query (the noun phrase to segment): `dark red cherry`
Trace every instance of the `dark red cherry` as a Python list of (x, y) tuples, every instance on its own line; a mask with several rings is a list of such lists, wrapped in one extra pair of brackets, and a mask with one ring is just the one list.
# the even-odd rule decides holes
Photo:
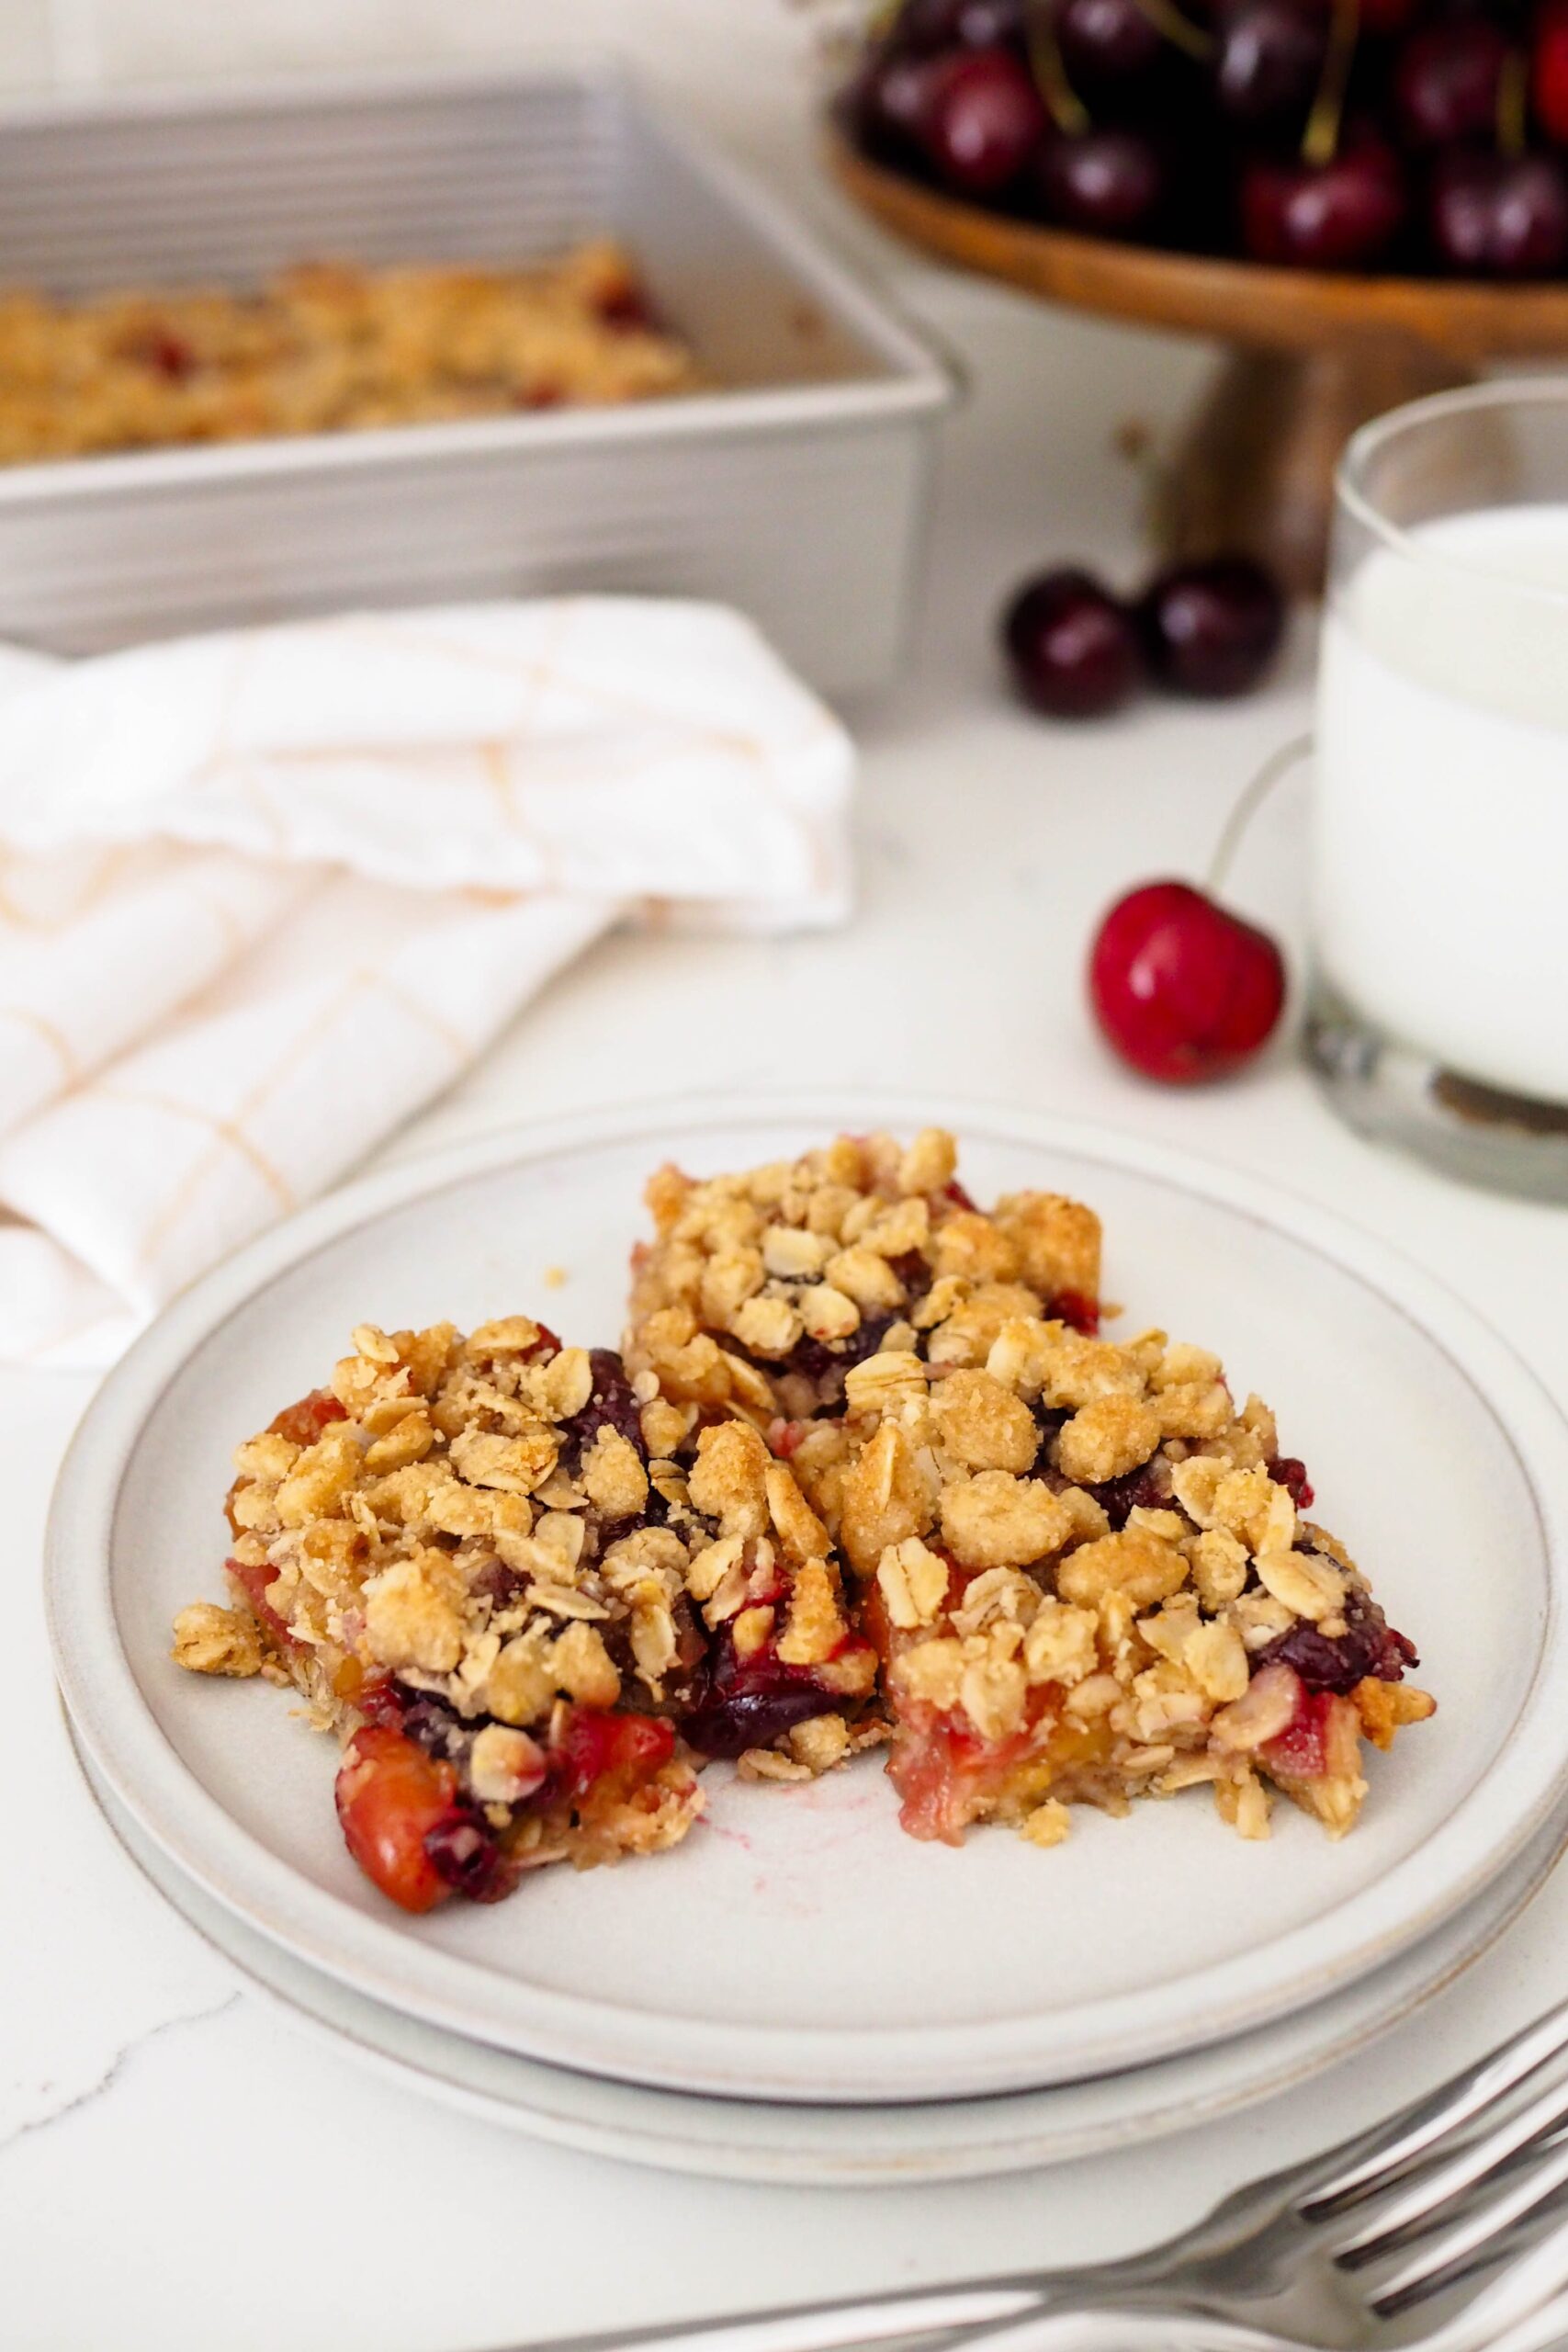
[(1024, 26), (1024, 0), (903, 0), (886, 36), (889, 46), (907, 53), (927, 55), (955, 47), (989, 50), (1021, 39)]
[(1144, 74), (1159, 60), (1166, 44), (1140, 0), (1058, 0), (1055, 27), (1064, 65), (1075, 87), (1091, 89)]
[(1250, 0), (1219, 25), (1213, 63), (1213, 88), (1219, 106), (1230, 119), (1254, 130), (1303, 123), (1321, 78), (1326, 43), (1326, 20), (1287, 0)]
[(1063, 567), (1027, 582), (1015, 594), (1003, 616), (1002, 638), (1020, 695), (1038, 710), (1059, 718), (1101, 716), (1123, 703), (1139, 681), (1141, 666), (1137, 634), (1129, 610), (1086, 571)]
[(1031, 74), (1020, 60), (1005, 51), (960, 51), (939, 61), (922, 130), (926, 151), (942, 178), (962, 193), (981, 197), (996, 195), (1015, 180), (1046, 130), (1045, 109)]
[(1278, 1023), (1285, 996), (1284, 963), (1273, 940), (1190, 885), (1173, 879), (1143, 886), (1114, 904), (1101, 922), (1091, 950), (1089, 976), (1090, 1001), (1100, 1029), (1116, 1052), (1137, 1071), (1167, 1083), (1186, 1084), (1227, 1075), (1244, 1065), (1263, 1047)]
[(1039, 153), (1032, 172), (1042, 208), (1051, 221), (1092, 234), (1134, 239), (1151, 228), (1166, 190), (1166, 180), (1158, 152), (1135, 130), (1094, 127), (1076, 136), (1050, 135)]
[(937, 85), (938, 67), (932, 60), (894, 51), (879, 51), (865, 62), (840, 101), (840, 114), (859, 143), (874, 155), (907, 164), (924, 154), (931, 105)]
[(1415, 148), (1435, 147), (1468, 139), (1486, 140), (1496, 126), (1499, 85), (1509, 45), (1502, 29), (1489, 18), (1476, 16), (1426, 26), (1413, 33), (1400, 52), (1393, 73), (1393, 96), (1400, 127), (1406, 143)]
[(1540, 153), (1511, 159), (1494, 153), (1460, 153), (1440, 158), (1433, 175), (1428, 228), (1434, 248), (1445, 267), (1459, 275), (1511, 278), (1538, 277), (1557, 273), (1568, 259), (1568, 176), (1556, 158)]
[(1137, 616), (1149, 669), (1160, 683), (1178, 692), (1209, 699), (1249, 692), (1269, 667), (1282, 639), (1285, 617), (1284, 597), (1272, 577), (1257, 562), (1246, 557), (1222, 557), (1174, 565), (1157, 576), (1140, 601)]
[(1408, 208), (1404, 175), (1394, 153), (1380, 141), (1371, 138), (1348, 145), (1327, 164), (1314, 165), (1300, 160), (1257, 159), (1244, 169), (1241, 185), (1242, 230), (1246, 250), (1253, 258), (1269, 263), (1328, 270), (1366, 267), (1382, 255), (1402, 226)]

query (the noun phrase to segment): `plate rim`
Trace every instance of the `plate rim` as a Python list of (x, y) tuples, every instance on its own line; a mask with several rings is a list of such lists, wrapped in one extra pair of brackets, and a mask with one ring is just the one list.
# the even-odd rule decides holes
[[(1303, 2086), (1407, 2022), (1481, 1962), (1535, 1904), (1568, 1847), (1568, 1815), (1561, 1812), (1476, 1903), (1389, 1965), (1343, 1985), (1290, 2022), (1340, 2028), (1270, 2071), (1181, 2092), (1182, 2075), (1240, 2055), (1257, 2037), (1243, 2036), (1119, 2075), (976, 2098), (882, 2107), (880, 2113), (921, 2119), (918, 2157), (858, 2143), (837, 2153), (821, 2138), (805, 2149), (759, 2145), (743, 2120), (759, 2110), (819, 2135), (851, 2142), (875, 2108), (724, 2099), (592, 2076), (510, 2052), (478, 2051), (539, 2075), (557, 2103), (541, 2105), (449, 2075), (423, 2055), (389, 2046), (406, 2027), (469, 2048), (466, 2041), (360, 1995), (258, 1935), (196, 1887), (217, 1918), (192, 1914), (182, 1898), (187, 1883), (139, 1825), (118, 1818), (116, 1800), (100, 1788), (68, 1724), (67, 1736), (89, 1795), (138, 1875), (247, 1987), (283, 2011), (301, 2030), (413, 2092), (501, 2129), (653, 2169), (786, 2186), (875, 2187), (988, 2177), (1089, 2158), (1224, 2120)], [(980, 2109), (988, 2128), (1084, 2095), (1114, 2093), (1134, 2082), (1143, 2086), (1137, 2104), (1108, 2118), (1054, 2127), (1043, 2118), (1030, 2136), (987, 2136), (943, 2154), (941, 2127), (958, 2109)], [(290, 1975), (326, 1986), (329, 1999), (370, 2013), (377, 2037), (310, 2006), (299, 1985), (278, 1984), (265, 1973), (263, 1952)], [(585, 2092), (628, 2100), (642, 2109), (645, 2128), (571, 2111)], [(734, 2119), (726, 2137), (696, 2141), (689, 2132), (693, 2109)], [(1168, 2096), (1151, 2113), (1145, 2102), (1150, 2087)], [(238, 1952), (226, 1938), (231, 1933), (250, 1941)], [(1389, 1974), (1406, 1971), (1390, 1998)], [(1408, 1975), (1424, 1952), (1427, 1967)]]
[[(464, 2035), (617, 2078), (763, 2098), (912, 2101), (1019, 2089), (1147, 2063), (1201, 2040), (1221, 2041), (1314, 2001), (1431, 1933), (1519, 1855), (1568, 1787), (1568, 1724), (1552, 1740), (1549, 1693), (1562, 1667), (1568, 1543), (1568, 1476), (1544, 1476), (1542, 1456), (1568, 1474), (1568, 1425), (1536, 1374), (1472, 1306), (1396, 1247), (1289, 1189), (1124, 1129), (1049, 1113), (920, 1091), (840, 1088), (691, 1092), (508, 1125), (397, 1162), (305, 1206), (208, 1272), (168, 1306), (108, 1375), (85, 1412), (61, 1467), (45, 1532), (45, 1606), (55, 1670), (73, 1722), (106, 1782), (177, 1867), (265, 1937), (372, 1998)], [(1146, 1991), (1113, 1995), (1062, 2011), (946, 2026), (783, 2027), (672, 2018), (527, 1983), (441, 1949), (321, 1888), (238, 1826), (175, 1751), (147, 1705), (118, 1634), (110, 1579), (114, 1524), (123, 1476), (143, 1426), (186, 1361), (269, 1283), (370, 1220), (500, 1169), (708, 1125), (949, 1125), (964, 1136), (1096, 1161), (1219, 1204), (1332, 1261), (1423, 1333), (1450, 1362), (1516, 1458), (1540, 1525), (1548, 1579), (1540, 1645), (1507, 1742), (1434, 1835), (1335, 1911), (1251, 1952), (1190, 1972), (1154, 2001)], [(1272, 1956), (1266, 1985), (1247, 1983), (1265, 1952)]]

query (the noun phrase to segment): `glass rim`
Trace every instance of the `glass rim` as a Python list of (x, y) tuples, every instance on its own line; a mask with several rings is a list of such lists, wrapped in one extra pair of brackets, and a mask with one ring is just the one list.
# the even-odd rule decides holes
[[(1347, 441), (1335, 469), (1334, 493), (1337, 511), (1342, 509), (1388, 550), (1423, 567), (1454, 571), (1471, 578), (1483, 576), (1483, 569), (1417, 543), (1408, 529), (1392, 520), (1374, 501), (1362, 481), (1367, 468), (1387, 444), (1410, 429), (1463, 413), (1510, 407), (1561, 407), (1568, 415), (1568, 374), (1545, 377), (1504, 378), (1466, 385), (1406, 402), (1363, 424)], [(1538, 581), (1516, 582), (1520, 592), (1551, 604), (1568, 604), (1568, 592)]]

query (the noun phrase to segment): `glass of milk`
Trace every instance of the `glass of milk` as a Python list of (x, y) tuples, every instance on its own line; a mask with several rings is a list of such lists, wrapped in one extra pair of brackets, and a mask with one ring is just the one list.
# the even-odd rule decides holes
[(1308, 1049), (1335, 1102), (1354, 1123), (1478, 1181), (1568, 1199), (1568, 379), (1485, 385), (1414, 403), (1365, 428), (1349, 443), (1339, 470), (1330, 584), (1320, 662), (1311, 863), (1314, 978)]

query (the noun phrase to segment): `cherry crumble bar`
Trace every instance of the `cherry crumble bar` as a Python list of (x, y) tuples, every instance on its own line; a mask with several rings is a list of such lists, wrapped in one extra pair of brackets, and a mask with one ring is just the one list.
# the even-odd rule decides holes
[(1009, 1821), (1042, 1846), (1066, 1836), (1073, 1801), (1113, 1810), (1202, 1781), (1243, 1836), (1267, 1835), (1270, 1785), (1342, 1835), (1360, 1808), (1362, 1739), (1382, 1747), (1435, 1703), (1401, 1682), (1415, 1649), (1388, 1625), (1344, 1549), (1301, 1515), (1313, 1499), (1301, 1464), (1280, 1459), (1271, 1414), (1255, 1396), (1237, 1413), (1216, 1358), (1151, 1331), (1122, 1347), (1098, 1338), (1100, 1225), (1090, 1210), (1052, 1193), (1014, 1193), (982, 1214), (955, 1179), (953, 1139), (933, 1129), (903, 1148), (886, 1137), (843, 1138), (796, 1161), (697, 1182), (666, 1168), (649, 1185), (657, 1238), (637, 1252), (626, 1351), (569, 1348), (531, 1317), (391, 1334), (363, 1325), (329, 1382), (240, 1449), (230, 1499), (231, 1608), (197, 1603), (175, 1620), (175, 1658), (195, 1671), (291, 1681), (344, 1745), (336, 1801), (348, 1849), (381, 1891), (413, 1912), (457, 1893), (488, 1902), (552, 1860), (583, 1866), (677, 1844), (702, 1813), (701, 1761), (732, 1757), (746, 1778), (807, 1780), (883, 1741), (909, 1832), (957, 1843), (971, 1822)]

